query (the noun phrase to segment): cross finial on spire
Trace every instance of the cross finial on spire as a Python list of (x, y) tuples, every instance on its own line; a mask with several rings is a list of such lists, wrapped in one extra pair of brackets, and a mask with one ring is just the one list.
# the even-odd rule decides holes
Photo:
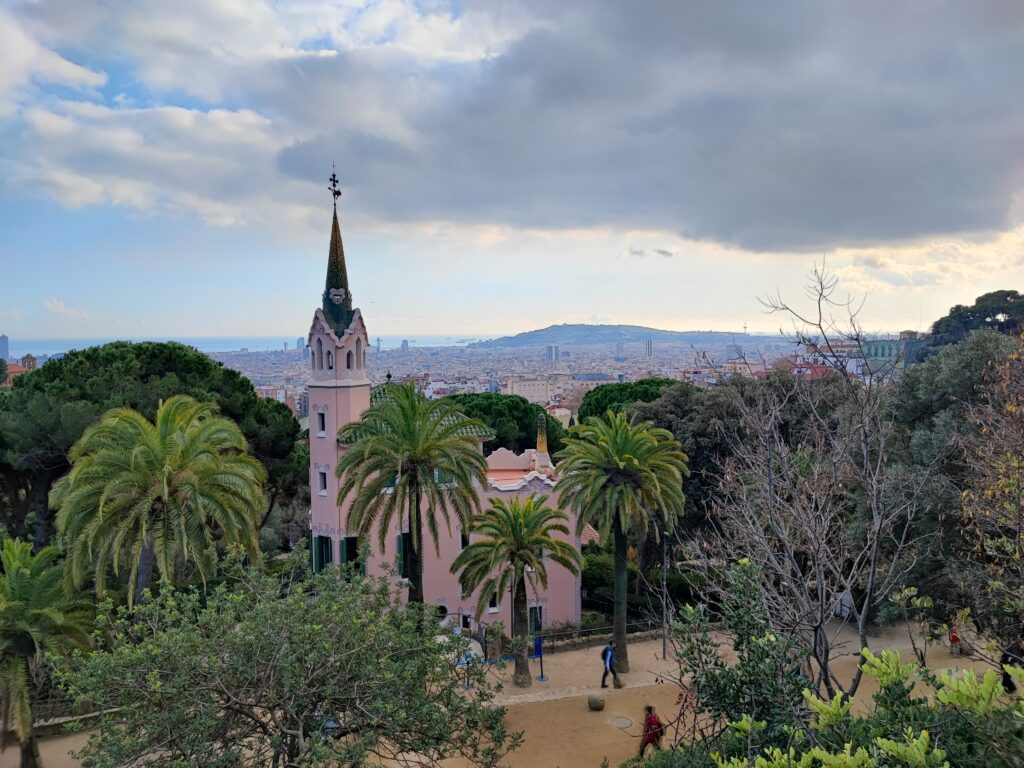
[(337, 200), (342, 194), (338, 184), (338, 179), (336, 175), (335, 163), (332, 161), (332, 174), (329, 180), (331, 183), (328, 188), (332, 193), (334, 200), (334, 205), (336, 210)]

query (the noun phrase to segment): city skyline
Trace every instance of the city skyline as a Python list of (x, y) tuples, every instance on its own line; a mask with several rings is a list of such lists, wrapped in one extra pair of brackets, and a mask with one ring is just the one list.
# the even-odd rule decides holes
[(329, 214), (327, 178), (335, 161), (344, 191), (339, 206), (354, 294), (370, 318), (370, 335), (491, 336), (572, 322), (628, 323), (672, 330), (778, 331), (778, 319), (763, 314), (756, 298), (780, 290), (796, 300), (812, 264), (824, 261), (851, 293), (868, 296), (863, 316), (868, 331), (923, 330), (955, 304), (969, 304), (982, 292), (1024, 285), (1024, 241), (1016, 138), (1024, 129), (1020, 51), (1012, 35), (1024, 12), (1013, 4), (878, 7), (749, 6), (726, 22), (694, 3), (625, 12), (619, 4), (451, 3), (305, 4), (299, 8), (200, 2), (187, 13), (147, 0), (117, 14), (102, 3), (15, 2), (0, 14), (0, 160), (7, 172), (0, 190), (0, 259), (5, 290), (0, 329), (11, 337), (292, 336), (308, 324), (308, 300), (319, 293)]

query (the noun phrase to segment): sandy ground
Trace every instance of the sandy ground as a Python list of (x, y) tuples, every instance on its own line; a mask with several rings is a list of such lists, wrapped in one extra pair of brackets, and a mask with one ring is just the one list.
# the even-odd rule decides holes
[[(507, 761), (515, 768), (597, 768), (606, 756), (613, 768), (638, 750), (643, 709), (646, 704), (654, 704), (663, 720), (670, 720), (678, 714), (674, 704), (677, 690), (673, 681), (657, 682), (677, 670), (676, 662), (661, 660), (661, 642), (657, 640), (629, 645), (631, 673), (622, 675), (624, 689), (605, 689), (606, 708), (594, 713), (587, 708), (587, 695), (600, 692), (600, 648), (590, 648), (553, 655), (545, 659), (546, 682), (535, 681), (532, 687), (524, 690), (510, 686), (511, 669), (493, 670), (492, 675), (506, 686), (497, 698), (507, 709), (506, 722), (510, 730), (522, 730), (525, 735), (523, 744)], [(46, 739), (41, 746), (45, 768), (79, 768), (80, 763), (68, 755), (86, 743), (86, 733)], [(929, 650), (929, 664), (934, 668), (987, 668), (981, 660), (951, 657), (943, 647)], [(912, 658), (906, 634), (895, 630), (873, 640), (871, 647), (900, 649), (905, 660)], [(855, 671), (856, 659), (852, 654), (835, 663), (840, 679), (849, 679)], [(876, 688), (873, 678), (865, 677), (858, 695), (858, 700), (867, 701)], [(0, 755), (0, 768), (16, 768), (17, 750), (9, 749)], [(463, 768), (464, 762), (450, 761), (450, 768)], [(534, 674), (539, 676), (539, 663), (532, 661)], [(629, 725), (617, 718), (627, 718)]]

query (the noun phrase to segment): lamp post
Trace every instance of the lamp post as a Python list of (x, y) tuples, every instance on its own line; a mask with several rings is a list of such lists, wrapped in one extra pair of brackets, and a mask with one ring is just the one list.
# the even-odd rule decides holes
[(663, 660), (667, 660), (668, 624), (668, 603), (667, 580), (667, 534), (664, 513), (662, 515), (662, 559), (661, 580), (662, 602), (662, 654)]

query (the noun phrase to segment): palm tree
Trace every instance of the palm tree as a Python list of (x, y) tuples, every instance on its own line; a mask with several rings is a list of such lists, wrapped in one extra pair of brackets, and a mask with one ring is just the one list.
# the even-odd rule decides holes
[(130, 564), (128, 605), (140, 602), (156, 568), (161, 578), (172, 583), (178, 563), (192, 561), (204, 582), (216, 566), (216, 546), (241, 545), (254, 560), (259, 557), (257, 529), (263, 502), (262, 485), (266, 478), (265, 468), (249, 454), (245, 438), (235, 423), (216, 414), (216, 406), (178, 394), (160, 403), (154, 423), (130, 408), (113, 408), (85, 432), (70, 451), (71, 471), (56, 483), (50, 497), (51, 506), (58, 510), (57, 525), (69, 542), (70, 575), (76, 587), (85, 582), (91, 569), (98, 593), (103, 593), (108, 565), (118, 574), (125, 563)]
[(616, 642), (616, 664), (621, 671), (629, 672), (626, 642), (627, 570), (627, 532), (634, 527), (645, 533), (654, 513), (661, 520), (663, 529), (668, 530), (684, 510), (683, 478), (689, 474), (688, 459), (671, 433), (648, 422), (634, 423), (625, 413), (609, 410), (604, 419), (591, 417), (572, 429), (565, 441), (566, 447), (558, 454), (560, 478), (557, 485), (560, 507), (573, 509), (577, 516), (577, 534), (590, 522), (605, 538), (611, 530), (614, 542), (614, 564), (615, 568), (613, 636)]
[(439, 553), (439, 519), (450, 529), (453, 514), (461, 528), (468, 529), (473, 515), (479, 510), (478, 487), (486, 482), (486, 465), (479, 442), (491, 434), (481, 422), (469, 418), (444, 400), (429, 400), (411, 385), (388, 384), (374, 390), (371, 405), (359, 422), (348, 424), (339, 431), (339, 440), (350, 445), (335, 469), (341, 481), (337, 502), (340, 507), (351, 498), (347, 524), (362, 537), (377, 529), (382, 553), (393, 523), (408, 522), (409, 546), (399, 543), (403, 566), (410, 579), (409, 601), (423, 603), (423, 570), (422, 543), (424, 522)]
[(566, 514), (546, 506), (548, 496), (532, 494), (524, 500), (491, 498), (491, 507), (473, 522), (472, 533), (482, 537), (465, 547), (450, 567), (453, 574), (461, 570), (460, 581), (464, 592), (468, 594), (480, 588), (476, 611), (477, 618), (493, 598), (511, 591), (513, 595), (513, 636), (521, 641), (517, 644), (514, 679), (515, 684), (524, 687), (532, 685), (528, 661), (528, 649), (523, 637), (528, 634), (527, 581), (535, 589), (548, 587), (547, 558), (567, 569), (574, 575), (578, 574), (582, 561), (580, 553), (567, 541), (556, 538), (555, 534), (570, 535), (569, 528), (563, 523), (569, 519)]
[(41, 765), (31, 705), (33, 675), (46, 653), (88, 647), (91, 624), (89, 605), (79, 596), (72, 596), (66, 591), (62, 567), (56, 563), (58, 552), (57, 547), (46, 547), (33, 556), (31, 543), (8, 538), (0, 551), (0, 703), (0, 729), (12, 728), (20, 743), (22, 768), (35, 768)]

